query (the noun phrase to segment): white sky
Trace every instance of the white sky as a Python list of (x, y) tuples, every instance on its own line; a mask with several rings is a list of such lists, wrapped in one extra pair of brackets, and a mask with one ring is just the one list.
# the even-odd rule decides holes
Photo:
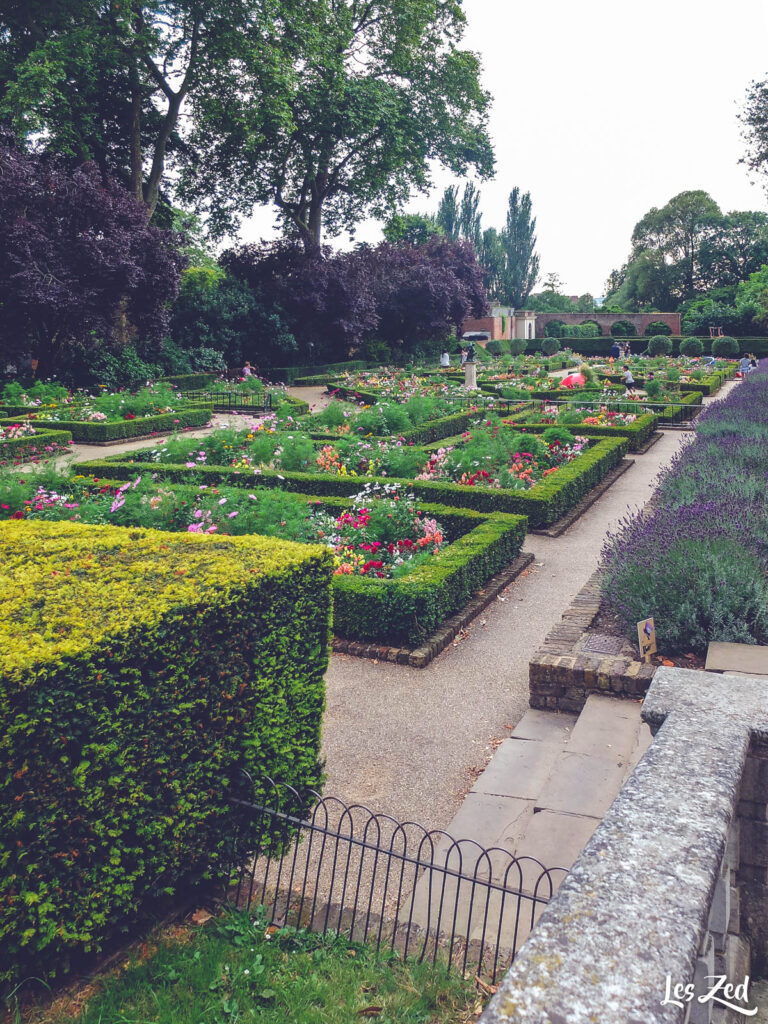
[[(750, 183), (745, 166), (738, 163), (744, 152), (737, 115), (751, 80), (768, 76), (768, 0), (646, 0), (637, 4), (619, 0), (534, 0), (528, 3), (509, 0), (463, 0), (468, 24), (463, 46), (481, 54), (484, 84), (494, 98), (489, 129), (497, 158), (495, 179), (481, 184), (483, 226), (503, 226), (509, 193), (515, 185), (531, 193), (543, 277), (552, 270), (561, 276), (566, 294), (602, 294), (608, 273), (627, 259), (633, 225), (653, 206), (661, 206), (682, 190), (703, 189), (725, 210), (768, 210), (763, 185)], [(442, 190), (454, 180), (438, 168), (430, 195), (416, 195), (407, 208), (411, 212), (435, 212)], [(273, 214), (260, 210), (240, 235), (248, 239), (272, 235)], [(370, 220), (358, 228), (356, 241), (381, 241), (381, 226)], [(342, 237), (330, 243), (345, 245)]]

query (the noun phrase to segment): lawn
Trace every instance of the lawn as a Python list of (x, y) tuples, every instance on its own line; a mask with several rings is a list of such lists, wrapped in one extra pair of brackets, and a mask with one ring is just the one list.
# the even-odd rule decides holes
[(28, 1024), (244, 1024), (249, 1021), (277, 1024), (348, 1024), (370, 1019), (385, 1024), (465, 1024), (476, 1019), (481, 1004), (473, 983), (455, 971), (448, 973), (443, 965), (421, 964), (334, 936), (268, 926), (260, 910), (250, 913), (230, 911), (200, 926), (184, 925), (134, 949), (117, 968), (76, 993), (23, 1013)]

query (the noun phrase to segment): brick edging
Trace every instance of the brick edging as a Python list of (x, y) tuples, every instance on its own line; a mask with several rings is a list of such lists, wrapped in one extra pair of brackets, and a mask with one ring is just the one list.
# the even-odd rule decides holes
[(529, 701), (532, 708), (573, 712), (581, 712), (589, 695), (597, 694), (638, 699), (644, 696), (657, 666), (626, 657), (606, 656), (577, 650), (576, 647), (583, 634), (589, 630), (600, 609), (601, 603), (600, 581), (601, 575), (599, 569), (590, 578), (563, 614), (561, 619), (546, 636), (544, 643), (529, 662)]
[(486, 583), (464, 607), (461, 611), (447, 619), (432, 635), (416, 648), (397, 647), (333, 637), (332, 647), (333, 653), (342, 653), (363, 658), (379, 660), (415, 668), (424, 668), (453, 641), (458, 634), (534, 561), (534, 554), (522, 551), (512, 563)]

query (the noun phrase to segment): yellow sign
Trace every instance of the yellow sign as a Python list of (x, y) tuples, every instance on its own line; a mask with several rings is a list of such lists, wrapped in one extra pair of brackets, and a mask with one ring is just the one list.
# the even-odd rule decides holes
[(657, 652), (656, 633), (654, 619), (651, 617), (637, 623), (638, 641), (641, 655), (644, 661), (650, 661), (650, 655)]

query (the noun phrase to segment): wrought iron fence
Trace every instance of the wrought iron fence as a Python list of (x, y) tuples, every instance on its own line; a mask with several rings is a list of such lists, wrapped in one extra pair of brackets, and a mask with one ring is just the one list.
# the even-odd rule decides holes
[(301, 792), (268, 779), (261, 801), (232, 796), (231, 805), (240, 833), (233, 849), (235, 880), (228, 897), (237, 906), (263, 905), (271, 924), (296, 926), (344, 936), (422, 960), (444, 959), (447, 964), (491, 978), (506, 970), (567, 871), (546, 867), (533, 857), (516, 857), (504, 847), (486, 849), (470, 839), (455, 839), (443, 830), (429, 830), (414, 822), (400, 822), (389, 816), (312, 791)]
[(269, 390), (264, 392), (242, 391), (221, 391), (198, 390), (189, 392), (183, 392), (183, 396), (191, 401), (211, 402), (214, 411), (227, 412), (246, 410), (251, 411), (268, 411), (272, 409), (272, 394)]

